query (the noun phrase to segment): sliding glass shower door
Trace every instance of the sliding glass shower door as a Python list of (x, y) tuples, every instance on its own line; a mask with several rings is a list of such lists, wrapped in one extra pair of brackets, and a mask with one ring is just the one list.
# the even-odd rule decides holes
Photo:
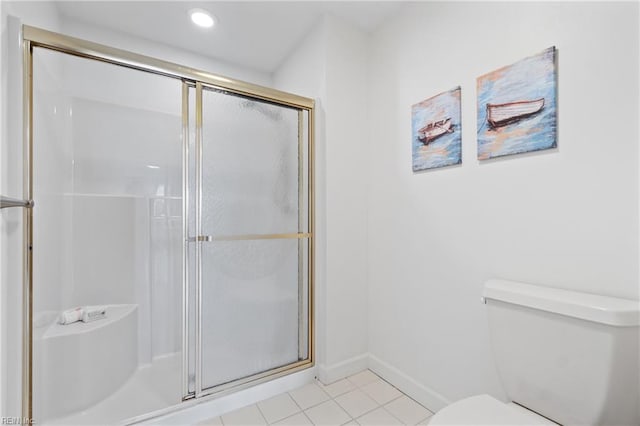
[(196, 381), (196, 388), (203, 393), (226, 389), (225, 385), (248, 381), (277, 369), (284, 369), (309, 358), (309, 311), (308, 270), (309, 239), (308, 114), (296, 108), (275, 104), (258, 99), (198, 85), (196, 96), (201, 96), (201, 104), (196, 113), (203, 114), (197, 121), (201, 124), (199, 162), (196, 166), (199, 181), (196, 187), (196, 219), (199, 223), (197, 257), (201, 266), (198, 275), (199, 314), (198, 335), (200, 376)]
[[(32, 327), (33, 413), (37, 422), (47, 424), (111, 424), (179, 404), (183, 396), (180, 388), (182, 349), (181, 304), (182, 238), (181, 83), (177, 80), (37, 47), (33, 52), (33, 165), (33, 268)], [(61, 312), (100, 312), (95, 321), (73, 316), (61, 322)]]
[(40, 423), (96, 424), (137, 422), (178, 408), (183, 401), (250, 385), (312, 365), (313, 192), (312, 100), (42, 30), (24, 26), (25, 94), (25, 170), (29, 215), (25, 215), (25, 246), (24, 311), (23, 415)]

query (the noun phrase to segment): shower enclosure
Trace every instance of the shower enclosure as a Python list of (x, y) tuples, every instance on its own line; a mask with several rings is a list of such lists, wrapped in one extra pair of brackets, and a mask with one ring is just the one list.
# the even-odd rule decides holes
[[(24, 414), (40, 423), (77, 424), (137, 421), (180, 406), (182, 401), (224, 393), (313, 365), (313, 118), (312, 100), (26, 26), (24, 31), (25, 101), (25, 199), (33, 202), (25, 207), (25, 305)], [(105, 318), (62, 325), (58, 320), (63, 310), (105, 308)]]

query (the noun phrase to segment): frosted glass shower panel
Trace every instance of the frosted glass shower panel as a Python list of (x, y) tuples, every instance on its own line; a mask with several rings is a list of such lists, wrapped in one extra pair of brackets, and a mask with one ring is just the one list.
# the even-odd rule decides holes
[(281, 240), (227, 241), (203, 244), (202, 255), (202, 353), (203, 359), (202, 382), (205, 389), (293, 363), (299, 360), (299, 322), (298, 239), (285, 239)]
[(201, 314), (202, 388), (207, 389), (255, 376), (280, 367), (286, 367), (308, 358), (309, 326), (308, 319), (308, 199), (308, 114), (304, 111), (226, 92), (207, 89), (203, 91), (202, 176), (201, 234), (212, 237), (201, 242)]
[(306, 165), (300, 170), (307, 145), (298, 136), (302, 132), (298, 110), (236, 95), (212, 90), (203, 90), (203, 97), (203, 204), (207, 211), (202, 217), (202, 227), (217, 236), (252, 234), (270, 234), (297, 233), (302, 226), (299, 215), (301, 209), (306, 213), (306, 205), (301, 206), (304, 192), (298, 192), (306, 186), (302, 177), (306, 171)]

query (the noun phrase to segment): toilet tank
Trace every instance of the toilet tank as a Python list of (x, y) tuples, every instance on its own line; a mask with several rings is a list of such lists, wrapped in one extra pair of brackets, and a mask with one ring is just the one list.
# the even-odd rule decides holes
[(640, 425), (640, 393), (639, 348), (640, 302), (502, 280), (490, 280), (485, 283), (483, 298), (487, 307), (491, 344), (495, 362), (504, 389), (511, 400), (563, 425)]

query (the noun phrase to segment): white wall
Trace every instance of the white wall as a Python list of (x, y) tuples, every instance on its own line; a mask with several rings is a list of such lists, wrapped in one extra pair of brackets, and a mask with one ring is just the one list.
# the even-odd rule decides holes
[[(369, 96), (370, 194), (368, 204), (369, 350), (376, 365), (393, 368), (399, 376), (411, 378), (433, 409), (461, 397), (484, 392), (503, 397), (490, 352), (484, 304), (479, 303), (484, 280), (497, 277), (626, 298), (638, 299), (638, 5), (634, 3), (438, 3), (413, 3), (373, 34), (371, 41)], [(476, 157), (476, 77), (554, 45), (558, 48), (558, 149), (479, 163)], [(411, 171), (410, 105), (458, 85), (462, 85), (463, 165), (416, 174)]]
[[(326, 71), (328, 18), (326, 16), (319, 20), (305, 37), (285, 59), (273, 74), (273, 83), (276, 88), (312, 98), (321, 103), (326, 97)], [(316, 105), (317, 110), (325, 107)]]
[(274, 85), (280, 89), (316, 98), (316, 116), (317, 128), (315, 140), (316, 158), (316, 258), (317, 353), (320, 380), (330, 382), (366, 367), (367, 336), (366, 275), (366, 202), (367, 190), (366, 177), (368, 151), (364, 130), (366, 126), (366, 62), (367, 36), (332, 16), (325, 16), (290, 55), (274, 74)]
[(107, 45), (113, 47), (145, 55), (216, 74), (261, 85), (271, 86), (271, 74), (255, 70), (203, 56), (181, 49), (169, 46), (153, 41), (140, 38), (76, 21), (63, 18), (61, 26), (64, 34)]
[(327, 249), (326, 288), (327, 296), (326, 341), (328, 374), (331, 375), (331, 367), (350, 360), (356, 361), (367, 349), (367, 303), (366, 299), (367, 281), (367, 175), (370, 152), (367, 137), (367, 106), (366, 102), (367, 86), (367, 36), (334, 17), (328, 21), (326, 125), (326, 213)]

